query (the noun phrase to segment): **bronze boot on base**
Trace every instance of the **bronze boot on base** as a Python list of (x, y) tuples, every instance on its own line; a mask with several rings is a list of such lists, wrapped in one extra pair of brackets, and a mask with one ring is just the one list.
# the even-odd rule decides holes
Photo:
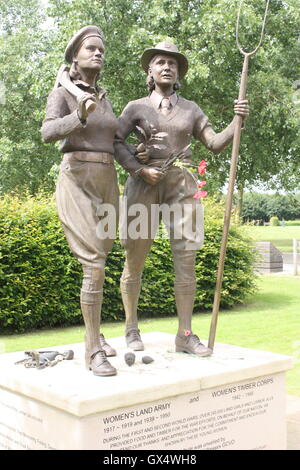
[(92, 371), (94, 375), (99, 376), (112, 376), (117, 374), (117, 370), (113, 367), (107, 359), (104, 351), (100, 349), (95, 348), (94, 352), (86, 350), (85, 361), (86, 359), (86, 368)]
[(117, 355), (117, 354), (116, 350), (107, 343), (105, 338), (103, 334), (101, 332), (100, 334), (100, 343), (101, 347), (104, 352), (107, 358), (108, 357), (112, 357)]
[(101, 311), (103, 294), (103, 290), (97, 291), (86, 291), (81, 288), (81, 309), (84, 320), (86, 330), (85, 343), (85, 361), (87, 369), (92, 370), (93, 374), (97, 376), (109, 376), (116, 375), (117, 371), (109, 362), (101, 345), (99, 332)]
[(142, 351), (144, 350), (144, 346), (140, 335), (140, 330), (136, 328), (132, 328), (128, 330), (127, 330), (125, 338), (126, 338), (127, 347), (131, 348), (135, 351)]
[(203, 357), (209, 356), (212, 354), (212, 350), (203, 345), (197, 335), (193, 334), (191, 330), (191, 324), (195, 293), (196, 292), (188, 292), (188, 286), (181, 291), (181, 288), (175, 288), (175, 295), (179, 321), (179, 328), (175, 340), (176, 352), (183, 352), (197, 355)]
[(135, 351), (144, 351), (144, 346), (140, 335), (140, 331), (138, 328), (137, 309), (140, 292), (141, 285), (141, 281), (131, 282), (125, 282), (121, 279), (120, 285), (121, 289), (122, 299), (124, 307), (126, 318), (126, 328), (125, 337), (127, 346)]
[(189, 331), (187, 336), (179, 336), (177, 333), (175, 341), (176, 352), (183, 352), (197, 355), (202, 357), (206, 357), (212, 355), (212, 350), (206, 347), (200, 341), (198, 336)]

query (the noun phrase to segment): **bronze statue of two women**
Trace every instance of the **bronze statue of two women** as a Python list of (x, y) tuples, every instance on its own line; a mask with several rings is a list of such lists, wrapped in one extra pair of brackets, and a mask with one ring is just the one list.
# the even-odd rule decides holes
[[(58, 78), (55, 88), (49, 96), (42, 134), (45, 142), (60, 140), (63, 155), (56, 193), (58, 212), (70, 248), (83, 267), (83, 280), (80, 299), (82, 313), (86, 329), (85, 344), (86, 365), (95, 375), (108, 376), (118, 373), (107, 358), (116, 354), (116, 350), (109, 346), (100, 331), (101, 308), (103, 296), (104, 270), (107, 256), (112, 247), (116, 230), (109, 237), (101, 235), (102, 206), (111, 207), (118, 214), (119, 196), (114, 158), (130, 173), (123, 196), (127, 203), (121, 205), (121, 235), (132, 219), (128, 210), (135, 204), (143, 204), (147, 213), (147, 222), (153, 226), (151, 206), (180, 207), (185, 215), (171, 222), (160, 215), (168, 227), (173, 257), (175, 276), (174, 290), (179, 322), (175, 341), (176, 351), (206, 356), (212, 354), (192, 331), (192, 314), (196, 290), (195, 267), (196, 251), (202, 246), (204, 238), (204, 223), (200, 200), (193, 197), (197, 191), (197, 183), (187, 167), (171, 165), (167, 172), (163, 170), (164, 164), (171, 155), (186, 148), (186, 159), (192, 154), (189, 148), (192, 136), (200, 141), (210, 150), (217, 153), (232, 141), (235, 119), (220, 133), (214, 132), (207, 117), (197, 104), (178, 95), (179, 81), (188, 71), (188, 60), (173, 43), (163, 42), (144, 52), (141, 61), (147, 75), (148, 95), (127, 105), (119, 119), (115, 117), (105, 91), (96, 83), (103, 65), (105, 50), (103, 33), (97, 26), (86, 26), (76, 33), (66, 47), (65, 60), (71, 65), (63, 71), (64, 79)], [(139, 351), (144, 349), (138, 326), (137, 311), (144, 263), (155, 236), (155, 230), (145, 236), (121, 236), (121, 241), (126, 253), (126, 260), (121, 279), (121, 291), (126, 317), (125, 337), (128, 348)], [(137, 149), (127, 144), (126, 138), (138, 129), (141, 136), (153, 134), (163, 136), (163, 145), (147, 145), (143, 139)], [(235, 113), (247, 117), (249, 104), (245, 101), (235, 104)], [(195, 231), (180, 230), (181, 236), (176, 236), (181, 225), (188, 221), (197, 226)]]

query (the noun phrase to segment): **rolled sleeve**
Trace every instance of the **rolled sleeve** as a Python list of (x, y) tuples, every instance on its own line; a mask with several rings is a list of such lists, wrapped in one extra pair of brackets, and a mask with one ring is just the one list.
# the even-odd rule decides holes
[(84, 128), (86, 124), (81, 122), (78, 116), (77, 110), (74, 110), (71, 114), (61, 88), (58, 88), (50, 93), (47, 103), (46, 113), (46, 117), (43, 122), (41, 132), (44, 141), (47, 143), (63, 139), (79, 128)]
[(202, 110), (195, 103), (195, 120), (193, 132), (193, 136), (198, 140), (202, 140), (202, 134), (203, 130), (207, 127), (211, 127), (211, 125), (208, 118)]

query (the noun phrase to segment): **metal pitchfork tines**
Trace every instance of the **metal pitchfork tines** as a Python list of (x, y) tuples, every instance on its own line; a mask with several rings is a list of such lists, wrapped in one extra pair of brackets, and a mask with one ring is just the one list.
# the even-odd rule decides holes
[[(215, 340), (218, 314), (220, 304), (222, 283), (228, 236), (232, 206), (233, 195), (236, 175), (241, 134), (241, 130), (243, 118), (237, 114), (236, 119), (236, 123), (233, 140), (232, 153), (228, 189), (224, 219), (223, 231), (220, 252), (215, 291), (208, 346), (212, 351), (213, 349)], [(244, 0), (241, 0), (238, 13), (236, 29), (236, 39), (237, 45), (242, 55), (244, 55), (244, 60), (242, 73), (238, 101), (245, 100), (247, 84), (249, 58), (257, 52), (262, 43), (264, 34), (268, 9), (270, 0), (267, 0), (265, 12), (262, 27), (260, 40), (257, 47), (250, 52), (245, 52), (242, 48), (239, 41), (239, 27), (241, 11)]]
[(240, 19), (242, 6), (245, 0), (241, 0), (240, 3), (238, 13), (236, 28), (236, 40), (237, 46), (240, 51), (242, 55), (246, 55), (251, 56), (255, 54), (258, 50), (262, 43), (265, 29), (266, 21), (269, 5), (270, 0), (267, 0), (264, 17), (262, 25), (260, 40), (256, 48), (250, 52), (245, 52), (242, 48), (239, 41), (239, 33)]

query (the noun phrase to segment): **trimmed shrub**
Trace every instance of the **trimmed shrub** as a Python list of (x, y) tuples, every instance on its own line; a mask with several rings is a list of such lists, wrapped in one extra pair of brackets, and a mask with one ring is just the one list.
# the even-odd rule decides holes
[[(82, 323), (79, 300), (82, 275), (81, 266), (70, 252), (57, 216), (54, 201), (44, 197), (20, 199), (6, 196), (0, 203), (0, 332), (21, 332), (45, 327), (64, 326)], [(151, 317), (176, 313), (173, 289), (174, 275), (169, 240), (165, 238), (158, 238), (154, 243), (145, 265), (139, 309), (141, 315)], [(240, 228), (235, 227), (230, 230), (221, 301), (221, 307), (229, 307), (242, 302), (253, 291), (255, 278), (253, 272), (254, 255), (250, 244), (244, 238)], [(198, 286), (195, 311), (211, 309), (213, 300), (223, 222), (223, 208), (214, 202), (205, 201), (206, 210), (205, 239), (204, 247), (198, 252), (196, 269)], [(119, 282), (124, 262), (124, 252), (117, 240), (107, 262), (102, 315), (103, 320), (122, 320), (124, 315), (119, 286)]]
[(274, 216), (270, 218), (270, 222), (269, 220), (271, 226), (279, 226), (280, 224), (279, 220), (277, 216)]

